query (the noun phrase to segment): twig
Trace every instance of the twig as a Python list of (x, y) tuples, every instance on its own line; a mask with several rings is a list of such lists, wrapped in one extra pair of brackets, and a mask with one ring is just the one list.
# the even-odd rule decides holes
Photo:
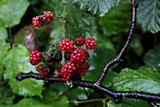
[(110, 97), (106, 97), (108, 98), (98, 99), (94, 99), (81, 101), (70, 101), (70, 103), (77, 104), (85, 103), (98, 101), (108, 100), (112, 98)]
[(142, 92), (132, 91), (115, 91), (108, 88), (102, 85), (95, 85), (95, 82), (78, 80), (70, 80), (61, 78), (47, 77), (42, 77), (38, 74), (32, 72), (28, 73), (21, 73), (23, 72), (19, 73), (16, 77), (17, 81), (20, 81), (27, 78), (34, 78), (38, 80), (42, 80), (53, 83), (54, 82), (61, 82), (65, 83), (69, 81), (71, 85), (72, 84), (74, 86), (86, 87), (89, 88), (96, 89), (110, 96), (114, 99), (114, 101), (116, 104), (119, 103), (122, 98), (131, 98), (145, 100), (150, 102), (148, 103), (154, 107), (160, 107), (153, 102), (156, 101), (160, 101), (160, 95), (154, 94), (150, 94)]
[(102, 83), (104, 79), (106, 74), (107, 74), (108, 69), (114, 64), (117, 62), (120, 62), (122, 59), (121, 58), (124, 53), (128, 47), (130, 43), (133, 33), (134, 27), (135, 29), (136, 19), (136, 12), (138, 5), (135, 0), (131, 0), (132, 6), (132, 11), (131, 20), (131, 24), (129, 32), (128, 37), (125, 44), (121, 50), (116, 58), (106, 63), (106, 64), (100, 76), (97, 80), (95, 84), (99, 85), (100, 84)]

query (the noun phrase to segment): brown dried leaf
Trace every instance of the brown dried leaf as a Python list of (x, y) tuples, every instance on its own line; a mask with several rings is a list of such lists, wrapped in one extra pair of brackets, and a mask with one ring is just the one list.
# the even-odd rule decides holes
[(31, 27), (29, 27), (26, 31), (23, 42), (23, 46), (24, 44), (30, 51), (34, 50), (38, 50), (38, 46), (39, 48), (38, 44), (38, 40), (35, 33), (34, 29)]

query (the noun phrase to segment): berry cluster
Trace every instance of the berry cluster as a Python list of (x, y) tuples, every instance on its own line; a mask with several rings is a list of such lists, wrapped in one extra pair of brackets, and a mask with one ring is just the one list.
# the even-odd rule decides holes
[[(74, 45), (81, 46), (86, 45), (84, 46), (88, 49), (95, 49), (97, 44), (94, 40), (94, 38), (92, 37), (86, 39), (83, 37), (79, 37), (74, 40), (66, 39), (62, 40), (58, 45), (59, 45), (60, 50), (64, 51), (68, 51), (64, 56), (68, 61), (67, 63), (63, 65), (61, 69), (59, 68), (57, 69), (60, 69), (60, 73), (57, 73), (61, 76), (66, 79), (70, 79), (72, 76), (76, 75), (80, 76), (84, 76), (87, 71), (89, 68), (88, 60), (89, 56), (88, 52), (84, 49), (82, 48), (78, 48)], [(39, 72), (39, 74), (43, 77), (49, 75), (50, 71), (51, 70), (46, 67), (56, 64), (54, 62), (60, 62), (62, 59), (62, 55), (63, 54), (59, 53), (56, 54), (52, 52), (50, 53), (46, 56), (46, 54), (43, 55), (43, 62), (46, 64), (42, 65), (37, 65), (38, 64), (42, 61), (42, 52), (40, 52), (36, 50), (34, 50), (30, 55), (29, 61), (30, 59), (31, 64), (36, 65), (37, 72), (38, 70)], [(48, 21), (49, 22), (53, 20), (54, 19), (54, 15), (52, 12), (48, 11), (44, 11), (43, 14), (32, 18), (32, 24), (36, 27), (40, 27), (44, 25), (44, 21)], [(51, 51), (53, 47), (54, 49), (54, 46), (51, 46)], [(56, 67), (58, 65), (55, 65), (55, 66)]]
[(36, 70), (39, 71), (40, 76), (44, 77), (48, 75), (49, 75), (50, 70), (45, 66), (43, 65), (36, 65)]
[(85, 39), (82, 37), (80, 37), (74, 40), (74, 41), (76, 45), (81, 46), (85, 43)]
[(41, 52), (37, 50), (33, 50), (30, 55), (29, 59), (32, 65), (35, 65), (41, 62), (42, 60), (42, 52)]
[(69, 39), (65, 39), (60, 42), (59, 44), (60, 46), (60, 50), (65, 51), (71, 51), (70, 56), (70, 61), (63, 65), (60, 71), (60, 75), (64, 78), (66, 79), (70, 79), (74, 73), (78, 74), (80, 76), (84, 76), (87, 71), (89, 67), (88, 60), (89, 55), (87, 51), (85, 49), (81, 48), (75, 48), (74, 45), (75, 44), (79, 46), (81, 46), (85, 44), (86, 48), (89, 49), (95, 49), (95, 48), (97, 44), (94, 40), (94, 39), (95, 38), (91, 37), (85, 40), (83, 37), (80, 37), (78, 38), (73, 41)]
[(74, 63), (79, 64), (83, 64), (81, 63), (86, 62), (87, 58), (88, 60), (89, 55), (87, 51), (82, 48), (76, 48), (71, 52), (70, 57), (70, 61), (72, 61)]
[(63, 40), (59, 43), (60, 47), (60, 50), (65, 51), (72, 51), (74, 48), (74, 44), (79, 45), (77, 46), (81, 46), (85, 44), (86, 48), (89, 49), (95, 49), (97, 45), (97, 43), (95, 42), (93, 37), (87, 38), (86, 40), (82, 37), (78, 37), (80, 38), (77, 38), (73, 41), (69, 39), (65, 39)]
[(63, 40), (59, 43), (60, 47), (61, 50), (66, 51), (71, 51), (74, 47), (74, 42), (72, 40), (68, 39), (65, 39)]
[(71, 61), (68, 62), (62, 66), (62, 68), (60, 70), (60, 74), (63, 78), (67, 79), (71, 79), (70, 78), (73, 74), (73, 72), (76, 68), (74, 63)]
[(89, 38), (85, 40), (85, 45), (87, 49), (95, 49), (95, 48), (97, 44), (94, 40), (94, 38), (92, 37)]
[(42, 16), (42, 20), (47, 21), (52, 21), (54, 18), (54, 14), (52, 12), (48, 11), (44, 11), (43, 15)]
[(48, 11), (44, 11), (43, 15), (40, 15), (32, 18), (32, 23), (34, 26), (35, 27), (40, 27), (44, 25), (44, 21), (52, 21), (54, 18), (54, 14), (52, 12)]
[(86, 59), (86, 62), (82, 63), (83, 64), (74, 63), (71, 61), (69, 61), (65, 64), (64, 64), (60, 70), (60, 76), (61, 76), (65, 79), (70, 79), (74, 73), (78, 74), (80, 76), (84, 76), (87, 71), (89, 67), (89, 65)]

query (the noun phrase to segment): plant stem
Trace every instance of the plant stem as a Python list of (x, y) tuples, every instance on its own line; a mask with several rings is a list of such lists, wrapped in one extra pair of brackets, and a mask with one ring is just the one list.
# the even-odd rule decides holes
[[(65, 27), (65, 22), (66, 21), (62, 20), (62, 38), (65, 39), (65, 30), (66, 32)], [(63, 0), (65, 1), (64, 6), (63, 13), (62, 14), (62, 18), (64, 18), (65, 20), (66, 12), (67, 0)], [(65, 56), (64, 58), (65, 53), (66, 52), (62, 51), (62, 59), (61, 63), (62, 65), (65, 64)]]
[(70, 101), (70, 103), (78, 104), (91, 102), (100, 101), (105, 101), (111, 99), (111, 97), (106, 97), (108, 98), (98, 99), (94, 99), (81, 101)]
[(14, 40), (12, 36), (12, 32), (10, 26), (8, 29), (9, 36), (9, 40), (11, 44), (11, 46), (14, 42)]
[(134, 27), (135, 29), (136, 21), (136, 13), (138, 12), (136, 12), (138, 5), (135, 0), (131, 0), (132, 8), (131, 23), (131, 24), (127, 40), (126, 41), (126, 42), (123, 47), (119, 53), (117, 57), (110, 61), (106, 63), (106, 64), (100, 76), (97, 80), (95, 84), (98, 85), (102, 83), (106, 75), (108, 70), (111, 66), (117, 62), (119, 62), (123, 60), (121, 58), (124, 53), (127, 49), (130, 44), (131, 38), (132, 40), (133, 33)]

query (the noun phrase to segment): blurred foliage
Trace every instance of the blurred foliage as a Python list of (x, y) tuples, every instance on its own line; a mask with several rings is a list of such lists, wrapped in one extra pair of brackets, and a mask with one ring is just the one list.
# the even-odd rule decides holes
[[(83, 107), (98, 107), (102, 106), (113, 107), (140, 107), (138, 106), (150, 107), (147, 102), (133, 99), (123, 99), (119, 104), (115, 104), (113, 100), (105, 101), (97, 101), (79, 104), (71, 104), (71, 101), (75, 101), (93, 99), (100, 99), (108, 96), (96, 90), (86, 88), (88, 95), (88, 97), (82, 87), (72, 88), (62, 83), (53, 83), (55, 84), (33, 79), (27, 79), (20, 82), (16, 81), (15, 76), (20, 72), (24, 72), (26, 73), (32, 71), (36, 73), (35, 67), (31, 65), (28, 59), (30, 52), (26, 47), (22, 45), (24, 36), (26, 32), (30, 27), (33, 27), (39, 42), (39, 51), (45, 52), (50, 44), (58, 44), (62, 39), (63, 32), (67, 38), (74, 39), (81, 36), (86, 38), (90, 37), (94, 37), (99, 46), (94, 50), (87, 50), (90, 54), (90, 60), (89, 58), (90, 67), (86, 75), (82, 77), (83, 80), (94, 81), (98, 78), (101, 73), (105, 63), (109, 61), (115, 57), (123, 46), (126, 40), (130, 26), (131, 5), (130, 0), (102, 0), (104, 1), (96, 0), (23, 0), (0, 0), (0, 54), (0, 107), (21, 107), (19, 106), (28, 107), (76, 107), (74, 106)], [(160, 0), (138, 0), (139, 6), (137, 12), (137, 25), (130, 46), (123, 57), (123, 62), (116, 64), (109, 69), (105, 79), (103, 85), (112, 89), (123, 91), (141, 91), (151, 93), (160, 94), (159, 87), (160, 87), (159, 74), (160, 67), (158, 65), (160, 62), (160, 50), (159, 52), (160, 45), (158, 45), (160, 41), (159, 33), (160, 29), (160, 6)], [(32, 17), (43, 14), (43, 11), (52, 11), (55, 15), (56, 19), (51, 22), (45, 22), (45, 26), (35, 29), (31, 23)], [(63, 20), (56, 17), (65, 15), (69, 23), (65, 23), (65, 33), (62, 27)], [(66, 2), (66, 10), (64, 8)]]

